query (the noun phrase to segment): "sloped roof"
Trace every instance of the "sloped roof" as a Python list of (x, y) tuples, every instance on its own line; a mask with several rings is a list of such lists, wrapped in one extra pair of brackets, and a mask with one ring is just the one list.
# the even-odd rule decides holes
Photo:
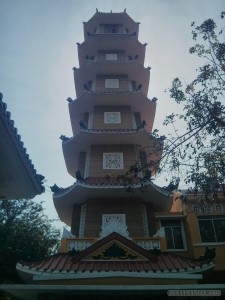
[(44, 176), (37, 174), (37, 173), (29, 157), (19, 134), (16, 127), (14, 126), (14, 122), (11, 118), (11, 114), (7, 110), (7, 105), (3, 101), (3, 96), (0, 92), (0, 162), (0, 198), (11, 199), (31, 199), (37, 195), (37, 194), (41, 194), (44, 190), (42, 183)]
[(187, 278), (211, 269), (214, 267), (214, 263), (209, 260), (201, 261), (178, 255), (171, 253), (162, 253), (154, 254), (140, 247), (131, 241), (114, 232), (78, 254), (74, 255), (71, 253), (59, 253), (42, 260), (34, 262), (21, 262), (16, 266), (19, 273), (26, 273), (33, 274), (35, 280), (53, 280), (62, 279), (80, 278), (86, 276), (89, 278), (96, 276), (101, 277), (104, 273), (104, 277), (119, 276), (125, 277), (136, 276), (164, 278), (180, 278), (180, 276)]

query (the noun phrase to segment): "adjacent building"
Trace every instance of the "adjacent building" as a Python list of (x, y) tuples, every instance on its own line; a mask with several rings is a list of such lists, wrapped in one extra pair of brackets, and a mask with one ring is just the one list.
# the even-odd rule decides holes
[(9, 111), (7, 111), (7, 106), (5, 102), (3, 102), (3, 95), (4, 94), (0, 93), (0, 199), (5, 199), (9, 200), (16, 199), (31, 199), (35, 197), (35, 196), (44, 192), (44, 188), (43, 184), (44, 176), (38, 174), (32, 162), (27, 153), (27, 149), (25, 148), (17, 129), (14, 124), (14, 122), (11, 118), (11, 115)]

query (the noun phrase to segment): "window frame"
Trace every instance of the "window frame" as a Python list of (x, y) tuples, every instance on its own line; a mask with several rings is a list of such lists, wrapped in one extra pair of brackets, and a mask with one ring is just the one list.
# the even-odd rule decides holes
[(103, 30), (105, 34), (117, 34), (119, 33), (119, 29), (120, 25), (118, 24), (103, 24)]
[[(218, 244), (225, 243), (225, 237), (223, 241), (218, 241), (218, 234), (216, 230), (216, 225), (215, 227), (214, 221), (219, 220), (225, 220), (225, 215), (210, 215), (204, 216), (202, 215), (197, 217), (199, 233), (202, 245), (203, 244)], [(211, 241), (213, 240), (208, 241), (204, 241), (201, 233), (200, 224), (201, 221), (210, 221), (212, 227), (213, 237), (215, 237), (215, 240)]]
[[(169, 217), (171, 218), (166, 217), (162, 217), (161, 219), (160, 217), (160, 228), (164, 228), (165, 234), (165, 238), (167, 238), (166, 235), (165, 227), (167, 227), (167, 226), (163, 226), (161, 221), (166, 221), (175, 220), (180, 222), (181, 234), (183, 244), (183, 248), (167, 248), (168, 251), (185, 251), (187, 250), (187, 246), (185, 232), (184, 228), (183, 219), (174, 217)], [(173, 232), (172, 231), (173, 245), (174, 246), (175, 246), (173, 234)], [(170, 228), (175, 227), (179, 227), (177, 226), (168, 226)]]

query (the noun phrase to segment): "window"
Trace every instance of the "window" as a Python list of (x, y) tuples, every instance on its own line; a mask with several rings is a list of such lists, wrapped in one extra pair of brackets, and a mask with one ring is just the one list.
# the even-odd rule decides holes
[(184, 237), (183, 228), (181, 220), (177, 219), (163, 219), (159, 222), (161, 222), (161, 227), (164, 227), (166, 239), (167, 241), (167, 248), (170, 249), (184, 249)]
[(104, 123), (107, 124), (121, 123), (121, 116), (120, 112), (104, 112)]
[(117, 24), (105, 24), (104, 27), (104, 33), (118, 33), (119, 31), (119, 25)]
[(119, 59), (117, 58), (117, 54), (115, 53), (116, 54), (111, 53), (107, 53), (106, 56), (106, 60), (115, 60)]
[(123, 169), (123, 153), (103, 153), (103, 169)]
[(201, 241), (204, 243), (223, 242), (225, 242), (225, 216), (211, 216), (207, 215), (209, 216), (199, 216), (198, 219), (198, 223), (201, 237)]
[(105, 88), (119, 88), (119, 79), (105, 79)]

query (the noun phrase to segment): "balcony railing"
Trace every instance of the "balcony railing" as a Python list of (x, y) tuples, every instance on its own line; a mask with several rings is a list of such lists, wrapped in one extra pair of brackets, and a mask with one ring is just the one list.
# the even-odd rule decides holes
[(94, 244), (97, 240), (98, 239), (92, 238), (65, 238), (61, 240), (60, 252), (64, 252), (64, 253), (75, 250), (76, 251), (81, 251), (89, 247)]
[[(81, 251), (89, 247), (94, 244), (97, 240), (96, 238), (63, 238), (61, 242), (60, 252), (66, 253), (67, 252), (75, 250), (76, 251)], [(166, 249), (166, 242), (165, 238), (155, 237), (136, 237), (132, 239), (134, 243), (135, 243), (146, 250), (158, 250), (165, 251)]]

